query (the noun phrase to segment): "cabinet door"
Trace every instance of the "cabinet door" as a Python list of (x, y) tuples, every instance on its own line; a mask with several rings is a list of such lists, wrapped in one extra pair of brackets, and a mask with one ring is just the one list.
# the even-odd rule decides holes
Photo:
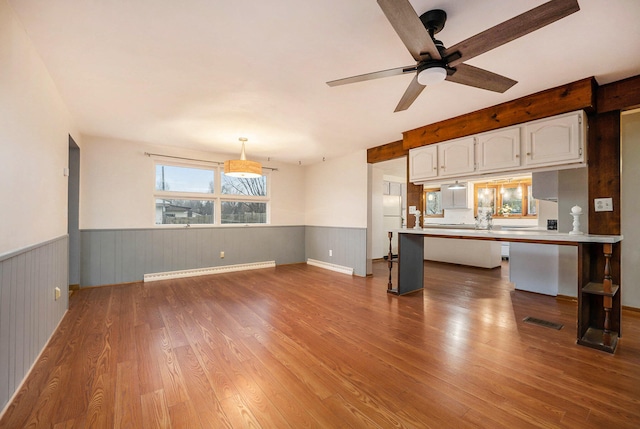
[(583, 141), (584, 137), (583, 122), (583, 112), (579, 112), (548, 119), (532, 122), (525, 125), (526, 153), (524, 164), (530, 166), (542, 166), (562, 164), (577, 162), (584, 162)]
[(521, 127), (513, 127), (505, 129), (481, 134), (477, 136), (476, 163), (477, 161), (479, 171), (486, 172), (516, 169), (520, 166), (520, 161)]
[(438, 153), (436, 144), (409, 150), (409, 157), (410, 181), (413, 182), (422, 181), (426, 179), (437, 177), (438, 173)]
[(440, 177), (463, 176), (474, 172), (475, 168), (474, 138), (472, 136), (447, 142), (438, 144), (439, 175)]

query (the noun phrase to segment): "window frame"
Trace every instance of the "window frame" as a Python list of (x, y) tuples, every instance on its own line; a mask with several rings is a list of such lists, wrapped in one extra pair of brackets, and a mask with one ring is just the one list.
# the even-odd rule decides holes
[[(482, 182), (474, 183), (474, 216), (478, 216), (479, 209), (478, 204), (478, 193), (485, 189), (492, 189), (495, 193), (494, 213), (491, 214), (494, 219), (538, 219), (538, 205), (537, 200), (533, 199), (535, 202), (535, 213), (529, 213), (529, 209), (530, 191), (532, 183), (532, 179), (521, 179), (523, 180), (511, 181), (506, 180), (498, 181)], [(509, 214), (505, 215), (497, 213), (498, 209), (503, 206), (503, 193), (501, 193), (501, 188), (516, 188), (521, 185), (522, 193), (522, 214)]]
[[(222, 164), (203, 161), (170, 161), (158, 159), (153, 162), (153, 179), (152, 198), (153, 202), (152, 219), (152, 224), (158, 228), (193, 227), (222, 227), (245, 226), (257, 226), (270, 225), (271, 221), (271, 171), (262, 171), (266, 181), (266, 196), (257, 196), (226, 194), (222, 194), (222, 180), (223, 168)], [(213, 223), (199, 224), (156, 224), (156, 199), (177, 200), (195, 200), (212, 201), (214, 206), (213, 215)], [(213, 172), (213, 193), (206, 193), (160, 190), (156, 189), (156, 170), (158, 165), (209, 170)], [(222, 201), (241, 202), (259, 202), (266, 203), (266, 218), (264, 223), (222, 223)]]
[(428, 193), (440, 193), (441, 198), (441, 188), (424, 188), (423, 191), (423, 198), (424, 204), (422, 210), (423, 214), (423, 218), (444, 218), (444, 211), (445, 211), (442, 207), (442, 199), (441, 202), (441, 211), (439, 214), (435, 214), (431, 215), (427, 214), (427, 209)]

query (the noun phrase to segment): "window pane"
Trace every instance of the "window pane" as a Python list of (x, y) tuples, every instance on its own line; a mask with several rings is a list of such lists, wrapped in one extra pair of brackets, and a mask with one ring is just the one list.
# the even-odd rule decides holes
[(427, 191), (426, 194), (426, 207), (425, 216), (431, 216), (442, 215), (443, 213), (441, 199), (441, 191)]
[(266, 223), (267, 203), (259, 202), (249, 202), (221, 201), (221, 224), (241, 224), (262, 223)]
[(178, 224), (182, 225), (191, 224), (212, 224), (214, 221), (213, 217), (214, 207), (214, 202), (206, 200), (178, 200), (156, 199), (156, 211), (155, 209), (156, 224)]
[(259, 178), (239, 178), (227, 176), (222, 171), (221, 176), (221, 194), (234, 195), (259, 196), (267, 196), (267, 179), (265, 175)]
[(489, 214), (494, 215), (495, 213), (496, 189), (494, 188), (485, 187), (477, 189), (477, 199), (478, 203), (477, 212), (478, 215), (482, 215)]
[(503, 187), (504, 192), (502, 196), (502, 205), (499, 213), (506, 216), (511, 215), (522, 215), (522, 187)]
[(156, 165), (156, 190), (176, 192), (185, 192), (206, 193), (210, 194), (214, 192), (214, 171), (207, 169), (184, 167), (180, 167), (165, 165)]

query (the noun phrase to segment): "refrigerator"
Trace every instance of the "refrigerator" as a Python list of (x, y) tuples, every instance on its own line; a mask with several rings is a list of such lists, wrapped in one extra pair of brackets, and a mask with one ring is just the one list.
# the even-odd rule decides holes
[[(388, 255), (389, 242), (387, 237), (387, 233), (392, 230), (400, 229), (402, 225), (402, 197), (399, 195), (383, 195), (383, 229), (386, 240), (384, 240), (385, 246), (383, 249), (383, 254)], [(397, 234), (394, 233), (392, 240), (392, 251), (395, 256), (397, 253), (397, 243), (398, 239)]]

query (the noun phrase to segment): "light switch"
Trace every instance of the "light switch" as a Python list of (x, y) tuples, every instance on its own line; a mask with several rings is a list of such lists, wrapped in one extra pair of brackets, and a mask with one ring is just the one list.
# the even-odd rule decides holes
[(609, 211), (613, 211), (613, 205), (612, 198), (598, 198), (594, 199), (595, 210), (596, 212)]

